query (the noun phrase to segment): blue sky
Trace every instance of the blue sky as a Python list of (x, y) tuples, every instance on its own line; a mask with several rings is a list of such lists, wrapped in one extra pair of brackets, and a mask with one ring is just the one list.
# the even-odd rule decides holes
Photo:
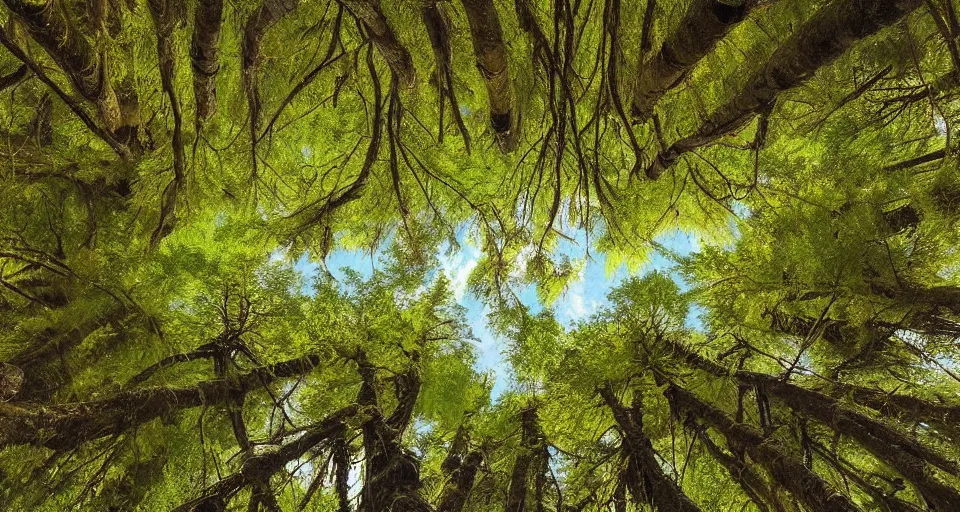
[[(469, 243), (461, 233), (459, 250), (452, 252), (441, 249), (438, 254), (441, 269), (450, 281), (455, 298), (466, 310), (467, 321), (473, 331), (477, 356), (476, 370), (494, 375), (493, 399), (497, 398), (513, 384), (511, 371), (503, 353), (507, 348), (505, 340), (499, 338), (487, 326), (487, 308), (467, 290), (467, 279), (482, 255), (481, 251)], [(552, 306), (559, 322), (567, 327), (607, 306), (607, 293), (630, 275), (625, 266), (608, 270), (605, 255), (592, 253), (579, 275)], [(379, 257), (368, 252), (336, 250), (327, 257), (327, 267), (338, 281), (344, 281), (344, 268), (353, 269), (368, 278), (379, 265)], [(681, 255), (687, 255), (699, 249), (699, 242), (691, 235), (678, 230), (661, 236), (656, 240), (667, 249)], [(637, 276), (656, 269), (667, 273), (685, 290), (687, 286), (673, 269), (673, 263), (662, 254), (654, 252), (647, 263), (638, 271)], [(573, 237), (576, 242), (564, 242), (557, 251), (573, 259), (584, 257), (585, 233), (581, 232)], [(534, 312), (543, 309), (532, 285), (519, 291), (519, 299)], [(304, 255), (295, 264), (296, 269), (306, 275), (314, 275), (320, 268)], [(687, 324), (692, 327), (699, 327), (698, 310), (693, 308)]]

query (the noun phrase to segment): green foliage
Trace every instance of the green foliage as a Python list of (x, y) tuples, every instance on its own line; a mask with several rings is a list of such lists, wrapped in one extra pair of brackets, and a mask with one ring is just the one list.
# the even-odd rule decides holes
[[(688, 502), (703, 510), (960, 510), (960, 312), (959, 5), (956, 0), (712, 1), (669, 2), (497, 0), (44, 1), (4, 0), (0, 20), (0, 304), (0, 508), (7, 510), (254, 510), (508, 512), (674, 510)], [(628, 273), (599, 310), (565, 328), (555, 314), (592, 263)], [(504, 349), (506, 389), (496, 397), (464, 301), (476, 301)], [(441, 269), (439, 247), (454, 257), (465, 244), (480, 251), (463, 291)], [(337, 250), (378, 260), (376, 270), (330, 272), (327, 261)], [(697, 240), (698, 251), (682, 256), (663, 240), (679, 230)], [(649, 270), (654, 254), (671, 259), (676, 268)], [(519, 299), (534, 289), (538, 307)]]

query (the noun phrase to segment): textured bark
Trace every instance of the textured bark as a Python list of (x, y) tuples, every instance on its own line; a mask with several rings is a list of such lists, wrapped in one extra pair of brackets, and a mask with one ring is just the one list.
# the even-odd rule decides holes
[(453, 81), (453, 71), (452, 52), (450, 40), (451, 21), (444, 5), (435, 1), (430, 1), (422, 8), (421, 15), (431, 43), (437, 67), (436, 76), (439, 99), (439, 123), (438, 141), (443, 143), (445, 130), (444, 115), (446, 108), (446, 98), (450, 100), (451, 111), (458, 129), (464, 141), (465, 148), (468, 154), (471, 152), (471, 139), (461, 115), (459, 103), (457, 99)]
[(519, 141), (519, 116), (515, 110), (508, 55), (498, 14), (492, 0), (462, 0), (470, 29), (477, 66), (485, 82), (490, 108), (490, 121), (500, 150), (505, 153), (515, 150)]
[(416, 73), (410, 53), (402, 44), (382, 11), (379, 0), (339, 0), (362, 24), (375, 46), (387, 62), (391, 70), (401, 87), (412, 88), (416, 86)]
[(738, 372), (737, 376), (743, 380), (751, 380), (758, 383), (766, 381), (762, 386), (767, 393), (803, 416), (815, 419), (831, 427), (835, 432), (848, 436), (915, 486), (929, 503), (936, 506), (935, 510), (960, 510), (960, 492), (943, 483), (935, 474), (930, 465), (936, 466), (954, 475), (958, 474), (957, 464), (906, 435), (899, 432), (879, 421), (846, 408), (835, 399), (826, 395), (772, 379), (765, 375), (754, 375)]
[(818, 442), (814, 441), (811, 448), (839, 472), (863, 490), (875, 500), (876, 504), (880, 505), (880, 510), (887, 512), (919, 512), (920, 508), (918, 506), (900, 499), (894, 494), (873, 485), (865, 479), (863, 473), (854, 466), (833, 453)]
[(734, 456), (726, 453), (718, 446), (714, 442), (706, 432), (700, 432), (699, 438), (710, 454), (719, 464), (725, 468), (730, 475), (740, 486), (744, 492), (754, 503), (761, 512), (768, 512), (772, 510), (779, 512), (786, 512), (786, 510), (759, 475), (749, 466)]
[(223, 0), (198, 0), (194, 15), (194, 30), (192, 36), (190, 53), (193, 73), (193, 84), (196, 107), (196, 123), (198, 127), (215, 115), (217, 110), (216, 77), (220, 67), (219, 60), (220, 38), (223, 10)]
[(90, 335), (107, 326), (124, 320), (131, 312), (123, 307), (113, 307), (103, 312), (77, 324), (67, 331), (61, 332), (53, 328), (44, 329), (29, 346), (7, 361), (23, 369), (25, 374), (25, 379), (23, 388), (16, 398), (23, 401), (44, 401), (54, 392), (69, 381), (69, 376), (63, 372), (63, 357), (84, 342)]
[(18, 84), (24, 79), (26, 78), (29, 73), (29, 67), (25, 65), (21, 65), (11, 73), (0, 76), (0, 91), (6, 90), (8, 88)]
[(154, 387), (122, 392), (112, 397), (100, 400), (47, 406), (25, 403), (10, 404), (0, 403), (0, 446), (30, 444), (60, 450), (71, 449), (85, 442), (125, 432), (153, 420), (201, 405), (222, 405), (281, 378), (300, 375), (320, 364), (317, 356), (306, 356), (269, 366), (263, 367), (241, 375), (235, 382), (220, 380), (203, 381), (192, 387)]
[(926, 423), (937, 428), (955, 433), (960, 429), (960, 405), (933, 402), (907, 395), (891, 393), (880, 390), (858, 386), (839, 383), (831, 386), (829, 393), (836, 398), (846, 397), (857, 403), (875, 410), (885, 416), (897, 416), (905, 420)]
[(261, 61), (262, 41), (269, 29), (298, 7), (300, 0), (263, 0), (259, 7), (252, 13), (244, 28), (242, 43), (242, 75), (244, 86), (247, 92), (251, 113), (251, 126), (254, 131), (252, 139), (256, 140), (256, 128), (259, 124), (260, 119), (261, 107), (257, 82), (257, 76)]
[[(403, 408), (403, 401), (416, 401), (417, 394), (398, 396), (400, 405), (389, 418), (385, 418), (381, 409), (376, 386), (376, 370), (367, 359), (365, 353), (361, 352), (355, 357), (362, 380), (357, 402), (366, 418), (361, 425), (366, 467), (359, 512), (424, 512), (432, 510), (419, 494), (420, 483), (418, 460), (403, 447), (401, 435), (407, 425), (398, 423), (402, 418), (410, 419)], [(419, 384), (414, 388), (419, 392)]]
[(528, 476), (535, 457), (535, 453), (540, 443), (537, 424), (538, 420), (536, 409), (532, 407), (528, 407), (521, 412), (521, 446), (511, 471), (511, 477), (506, 499), (505, 512), (524, 512), (526, 508), (526, 501), (528, 486)]
[(631, 112), (635, 120), (642, 121), (649, 119), (656, 104), (663, 95), (682, 81), (698, 62), (711, 52), (719, 41), (733, 28), (748, 15), (751, 9), (759, 3), (755, 0), (742, 1), (737, 5), (719, 0), (694, 0), (688, 8), (678, 27), (667, 37), (658, 53), (639, 65)]
[(467, 453), (461, 464), (449, 472), (449, 479), (441, 493), (436, 512), (461, 512), (473, 487), (476, 475), (482, 462), (482, 455), (477, 449)]
[(915, 486), (923, 497), (938, 510), (960, 510), (960, 492), (943, 483), (933, 470), (932, 465), (954, 475), (960, 474), (960, 469), (956, 462), (924, 445), (909, 435), (901, 432), (880, 421), (848, 408), (832, 397), (761, 373), (741, 371), (732, 372), (676, 344), (676, 348), (687, 362), (696, 367), (718, 376), (732, 376), (741, 383), (756, 387), (805, 418), (815, 419), (840, 434), (848, 436)]
[(766, 437), (757, 429), (746, 424), (738, 423), (718, 409), (702, 401), (692, 394), (672, 384), (664, 393), (675, 410), (685, 412), (709, 425), (725, 436), (730, 443), (742, 446), (751, 459), (765, 468), (777, 484), (788, 490), (797, 500), (811, 510), (817, 512), (851, 512), (859, 510), (855, 505), (812, 471), (788, 451), (774, 437)]
[(289, 463), (298, 459), (320, 443), (338, 438), (346, 431), (345, 421), (355, 415), (358, 410), (357, 405), (351, 405), (333, 413), (321, 421), (309, 427), (294, 440), (280, 446), (277, 450), (263, 455), (251, 456), (244, 460), (239, 471), (226, 477), (205, 489), (200, 497), (176, 508), (173, 512), (224, 510), (225, 502), (244, 486), (255, 486), (262, 482), (268, 482), (271, 476), (280, 471)]
[(157, 39), (157, 51), (162, 88), (170, 103), (173, 120), (172, 142), (174, 179), (165, 189), (161, 206), (159, 223), (150, 240), (154, 248), (164, 234), (172, 232), (176, 220), (175, 209), (180, 190), (185, 186), (185, 154), (182, 129), (182, 113), (175, 86), (175, 57), (173, 49), (174, 28), (177, 21), (175, 6), (171, 0), (148, 0), (148, 6), (155, 26)]
[(780, 93), (801, 84), (820, 68), (831, 63), (857, 42), (897, 22), (921, 4), (921, 0), (835, 0), (821, 9), (806, 23), (776, 50), (767, 63), (750, 77), (742, 90), (708, 117), (695, 133), (678, 141), (659, 153), (645, 172), (650, 179), (656, 179), (683, 154), (711, 143), (717, 139), (741, 128), (757, 112), (770, 108)]
[(102, 121), (110, 132), (114, 132), (124, 124), (124, 116), (116, 93), (105, 74), (102, 57), (86, 39), (83, 34), (52, 1), (40, 3), (27, 0), (3, 0), (8, 7), (24, 25), (30, 35), (53, 59), (67, 75), (72, 85), (83, 98), (96, 104)]
[(642, 423), (638, 407), (636, 412), (630, 410), (621, 403), (610, 386), (605, 386), (600, 389), (600, 394), (612, 412), (623, 437), (623, 441), (630, 464), (628, 471), (640, 473), (627, 480), (629, 488), (631, 481), (643, 482), (642, 489), (630, 488), (631, 493), (637, 505), (649, 504), (655, 510), (661, 512), (695, 512), (700, 510), (682, 491), (673, 479), (667, 477), (656, 458), (652, 443), (642, 430)]

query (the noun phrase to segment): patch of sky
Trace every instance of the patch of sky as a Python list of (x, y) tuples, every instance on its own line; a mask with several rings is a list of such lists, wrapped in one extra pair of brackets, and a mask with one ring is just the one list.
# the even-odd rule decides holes
[[(488, 326), (489, 308), (469, 292), (467, 284), (470, 274), (477, 266), (482, 256), (481, 250), (471, 243), (464, 230), (458, 234), (458, 247), (445, 246), (438, 249), (439, 269), (449, 281), (454, 298), (465, 310), (467, 323), (472, 332), (476, 357), (475, 370), (489, 374), (493, 382), (492, 395), (495, 400), (514, 385), (514, 379), (505, 355), (509, 343), (494, 333)], [(550, 305), (560, 323), (569, 328), (609, 306), (607, 294), (631, 275), (625, 265), (608, 270), (605, 255), (591, 252), (590, 256), (580, 268), (578, 276), (572, 280), (556, 302)], [(326, 268), (338, 282), (345, 282), (347, 269), (358, 273), (364, 278), (370, 278), (376, 269), (382, 268), (384, 252), (334, 250), (326, 259)], [(663, 234), (656, 240), (667, 252), (680, 256), (687, 256), (699, 250), (700, 244), (694, 235), (677, 230)], [(676, 271), (676, 263), (669, 255), (655, 250), (649, 260), (639, 271), (638, 276), (653, 271), (667, 272), (684, 292), (691, 288)], [(578, 232), (560, 244), (556, 252), (575, 260), (583, 260), (586, 254), (587, 239), (585, 232)], [(543, 309), (533, 284), (516, 291), (521, 302), (535, 314)], [(296, 260), (293, 267), (307, 278), (306, 283), (322, 269), (305, 254)], [(702, 308), (694, 304), (684, 322), (689, 329), (703, 330)], [(745, 206), (734, 205), (737, 215), (750, 215)], [(312, 293), (311, 285), (305, 284), (304, 293)], [(284, 254), (278, 252), (273, 258), (282, 259)]]

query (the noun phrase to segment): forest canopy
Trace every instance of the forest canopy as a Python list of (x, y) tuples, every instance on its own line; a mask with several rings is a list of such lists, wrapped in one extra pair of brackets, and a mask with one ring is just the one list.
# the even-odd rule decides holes
[[(960, 1), (937, 0), (1, 0), (0, 19), (0, 509), (22, 511), (289, 511), (372, 512), (960, 511), (960, 143)], [(610, 292), (590, 313), (564, 323), (556, 307), (576, 284)], [(503, 340), (503, 371), (495, 375), (481, 364), (481, 336)], [(479, 255), (454, 281), (441, 261), (468, 249)], [(370, 271), (328, 266), (334, 255), (376, 262)], [(473, 330), (466, 300), (482, 304), (484, 333)], [(694, 251), (679, 251), (668, 241), (675, 232), (696, 241)], [(604, 265), (608, 280), (583, 281), (590, 265)]]

